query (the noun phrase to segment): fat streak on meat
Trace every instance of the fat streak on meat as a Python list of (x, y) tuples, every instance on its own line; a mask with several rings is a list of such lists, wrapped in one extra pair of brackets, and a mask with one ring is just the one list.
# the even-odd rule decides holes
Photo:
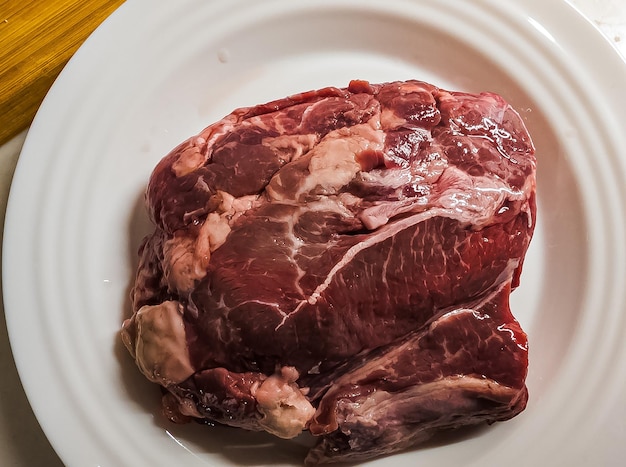
[(146, 377), (166, 389), (162, 407), (172, 421), (205, 420), (291, 438), (306, 430), (320, 439), (305, 461), (311, 463), (360, 460), (412, 447), (444, 429), (509, 419), (526, 408), (527, 337), (509, 310), (509, 293), (518, 286), (523, 262), (535, 224), (535, 163), (533, 143), (518, 114), (498, 94), (450, 92), (417, 80), (376, 85), (354, 80), (346, 89), (329, 88), (303, 93), (255, 107), (238, 109), (173, 150), (155, 167), (146, 192), (147, 208), (156, 227), (140, 248), (140, 262), (132, 295), (133, 315), (123, 323), (122, 339)]

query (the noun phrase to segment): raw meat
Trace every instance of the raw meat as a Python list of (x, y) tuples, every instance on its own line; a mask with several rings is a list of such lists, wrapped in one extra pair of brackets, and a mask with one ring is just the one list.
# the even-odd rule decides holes
[(133, 294), (133, 315), (123, 323), (122, 338), (145, 376), (166, 389), (162, 405), (171, 421), (207, 420), (291, 438), (306, 430), (320, 439), (306, 459), (309, 464), (364, 459), (401, 450), (420, 443), (439, 430), (509, 419), (526, 408), (527, 338), (508, 308), (509, 293), (518, 286), (523, 262), (535, 225), (535, 161), (533, 144), (518, 114), (498, 94), (449, 92), (418, 80), (377, 85), (355, 80), (345, 89), (329, 88), (303, 93), (255, 107), (239, 109), (174, 149), (154, 168), (145, 199), (156, 230), (143, 242)]

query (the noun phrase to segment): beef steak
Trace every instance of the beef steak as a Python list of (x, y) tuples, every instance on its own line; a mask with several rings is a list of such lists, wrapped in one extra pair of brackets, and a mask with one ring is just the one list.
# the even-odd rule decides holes
[(379, 84), (353, 80), (346, 89), (330, 88), (307, 92), (258, 106), (239, 109), (177, 147), (158, 164), (149, 181), (145, 200), (156, 229), (142, 244), (138, 271), (132, 294), (133, 315), (123, 323), (122, 339), (145, 376), (165, 389), (163, 408), (172, 421), (206, 420), (292, 438), (307, 429), (320, 440), (306, 458), (309, 463), (360, 460), (406, 448), (421, 442), (438, 430), (509, 419), (526, 406), (527, 338), (508, 308), (509, 294), (519, 283), (523, 260), (535, 225), (535, 161), (533, 144), (518, 114), (498, 94), (450, 92), (417, 80)]

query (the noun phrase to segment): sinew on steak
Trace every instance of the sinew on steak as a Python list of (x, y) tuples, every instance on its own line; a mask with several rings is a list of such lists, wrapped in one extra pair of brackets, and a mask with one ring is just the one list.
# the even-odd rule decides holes
[(163, 408), (171, 421), (205, 420), (291, 438), (306, 430), (320, 439), (307, 455), (307, 464), (361, 460), (415, 446), (440, 430), (509, 419), (526, 408), (527, 338), (509, 309), (509, 294), (519, 283), (523, 260), (535, 225), (535, 161), (532, 141), (517, 112), (497, 94), (450, 92), (417, 80), (379, 84), (353, 80), (346, 89), (329, 88), (303, 93), (262, 105), (239, 109), (174, 149), (154, 168), (145, 198), (156, 231), (144, 240), (132, 295), (133, 315), (123, 323), (122, 339), (146, 378), (164, 387)]

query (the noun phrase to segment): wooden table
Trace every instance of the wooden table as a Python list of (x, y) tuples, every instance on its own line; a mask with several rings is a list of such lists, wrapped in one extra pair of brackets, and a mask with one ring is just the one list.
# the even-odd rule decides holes
[(29, 126), (39, 106), (55, 79), (72, 55), (97, 26), (121, 4), (124, 0), (0, 0), (0, 145)]

